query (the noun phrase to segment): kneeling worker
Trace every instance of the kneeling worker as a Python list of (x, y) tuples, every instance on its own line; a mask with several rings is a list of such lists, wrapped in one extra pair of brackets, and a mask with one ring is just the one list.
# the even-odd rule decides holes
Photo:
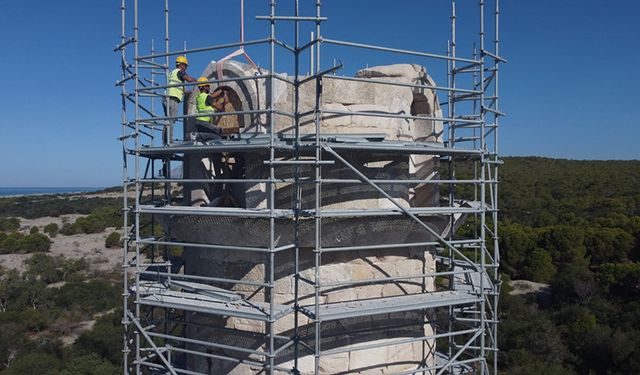
[[(212, 93), (210, 93), (210, 85), (208, 84), (198, 85), (200, 92), (196, 98), (196, 105), (198, 114), (204, 114), (224, 111), (224, 100), (225, 102), (222, 89), (217, 89)], [(207, 141), (213, 139), (219, 139), (221, 136), (221, 129), (217, 126), (213, 124), (214, 120), (214, 116), (200, 116), (196, 118), (195, 125), (197, 131), (200, 135), (201, 140)], [(197, 82), (206, 82), (209, 80), (205, 77), (200, 77)]]
[[(214, 93), (210, 93), (210, 85), (207, 83), (198, 86), (200, 92), (196, 98), (196, 108), (199, 115), (194, 122), (194, 129), (197, 133), (197, 137), (194, 141), (198, 140), (204, 142), (221, 138), (221, 130), (218, 126), (214, 125), (214, 116), (206, 115), (209, 114), (223, 111), (225, 98), (221, 89), (214, 90)], [(212, 185), (202, 184), (200, 189), (192, 191), (192, 198), (198, 197), (200, 198), (195, 200), (196, 205), (218, 206), (222, 200), (224, 193), (224, 184), (220, 183), (213, 183)], [(217, 179), (222, 178), (223, 168), (221, 159), (223, 154), (218, 153), (214, 153), (202, 159), (201, 172), (203, 177), (208, 175)], [(199, 77), (198, 82), (206, 82), (209, 80), (205, 77)]]

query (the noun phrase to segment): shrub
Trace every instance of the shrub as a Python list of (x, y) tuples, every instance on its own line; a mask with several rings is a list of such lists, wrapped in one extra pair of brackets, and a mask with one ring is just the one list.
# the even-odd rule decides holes
[(5, 238), (0, 237), (1, 241), (0, 242), (0, 253), (14, 253), (20, 251), (23, 240), (25, 236), (18, 232), (12, 232), (7, 235), (2, 237)]
[(27, 253), (36, 252), (45, 252), (49, 251), (51, 246), (51, 242), (49, 238), (45, 235), (38, 233), (34, 233), (24, 237), (20, 244), (21, 250)]
[(82, 233), (82, 229), (81, 226), (75, 223), (64, 223), (62, 227), (59, 232), (64, 235), (73, 235)]
[(47, 353), (37, 352), (33, 352), (20, 357), (9, 367), (2, 373), (7, 375), (48, 374), (55, 374), (60, 365), (59, 359), (52, 355)]
[(59, 226), (55, 223), (51, 223), (45, 226), (43, 231), (48, 234), (49, 234), (50, 237), (56, 237), (59, 231)]
[(32, 234), (34, 234), (39, 233), (39, 228), (36, 226), (32, 226), (30, 229), (29, 233)]
[(0, 217), (0, 231), (11, 231), (18, 230), (20, 227), (20, 221), (19, 219), (14, 217), (8, 218)]
[(99, 233), (105, 230), (106, 226), (104, 222), (96, 216), (90, 215), (83, 218), (78, 218), (74, 224), (79, 225), (83, 233)]
[(61, 371), (59, 375), (83, 375), (87, 374), (98, 375), (116, 375), (120, 373), (120, 367), (115, 365), (99, 356), (95, 353), (79, 356), (81, 357), (72, 358), (66, 368)]
[(122, 311), (114, 313), (110, 313), (98, 319), (93, 329), (82, 334), (74, 344), (74, 349), (81, 353), (97, 353), (99, 356), (108, 360), (114, 364), (119, 365), (122, 360), (122, 353), (120, 349), (122, 341), (122, 332), (121, 317)]
[(63, 281), (68, 281), (69, 276), (84, 270), (88, 267), (85, 259), (75, 260), (67, 260), (62, 255), (54, 257), (44, 254), (35, 254), (23, 262), (26, 268), (24, 275), (27, 280), (40, 280), (48, 284)]
[(116, 248), (121, 247), (121, 238), (119, 233), (117, 232), (113, 232), (106, 237), (105, 243), (105, 247), (110, 248)]
[(73, 282), (67, 283), (57, 290), (56, 301), (56, 305), (66, 309), (70, 309), (75, 306), (83, 313), (87, 314), (91, 314), (110, 309), (116, 306), (120, 303), (120, 292), (119, 287), (110, 283), (100, 280), (92, 280), (87, 282)]

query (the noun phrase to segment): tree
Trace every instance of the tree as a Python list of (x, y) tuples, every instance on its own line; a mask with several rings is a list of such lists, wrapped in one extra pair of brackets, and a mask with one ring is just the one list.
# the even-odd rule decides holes
[(121, 369), (117, 366), (102, 358), (97, 353), (92, 353), (71, 359), (69, 363), (60, 373), (60, 375), (115, 375), (119, 374)]
[(0, 322), (0, 371), (11, 365), (16, 359), (26, 344), (27, 340), (23, 327), (15, 322)]
[(119, 365), (122, 361), (122, 354), (121, 350), (122, 340), (122, 326), (120, 320), (122, 312), (121, 309), (119, 312), (107, 314), (99, 319), (92, 330), (83, 333), (74, 344), (74, 349), (83, 354), (97, 353), (101, 357), (106, 359), (114, 365)]
[(56, 373), (60, 365), (60, 360), (51, 354), (40, 352), (33, 352), (21, 356), (3, 372), (3, 375), (33, 375), (52, 374)]
[(500, 247), (502, 254), (502, 259), (501, 266), (509, 275), (517, 275), (525, 260), (526, 254), (535, 249), (535, 244), (532, 233), (525, 231), (524, 227), (518, 224), (505, 224), (500, 226)]
[(2, 217), (0, 217), (0, 231), (14, 231), (19, 229), (20, 227), (20, 221), (18, 218), (12, 217), (8, 218)]
[(635, 237), (619, 228), (599, 228), (595, 227), (589, 229), (586, 233), (585, 243), (588, 253), (591, 257), (591, 263), (595, 265), (610, 262), (621, 262), (627, 260), (635, 244)]
[(51, 238), (56, 237), (59, 231), (59, 226), (55, 223), (50, 223), (44, 227), (44, 232), (48, 234)]
[(119, 233), (117, 232), (113, 232), (106, 237), (105, 243), (105, 247), (110, 248), (116, 248), (121, 247), (121, 238)]
[(47, 236), (40, 233), (34, 233), (27, 236), (23, 238), (19, 245), (22, 250), (27, 253), (34, 252), (46, 252), (50, 250), (51, 244), (51, 240)]
[(552, 279), (556, 272), (556, 268), (553, 263), (551, 257), (547, 251), (541, 248), (537, 248), (527, 256), (522, 272), (523, 277), (529, 280), (546, 283)]
[(555, 303), (559, 305), (575, 303), (583, 303), (587, 301), (598, 293), (598, 288), (595, 281), (594, 274), (583, 264), (575, 264), (571, 263), (557, 273), (551, 283), (552, 296)]

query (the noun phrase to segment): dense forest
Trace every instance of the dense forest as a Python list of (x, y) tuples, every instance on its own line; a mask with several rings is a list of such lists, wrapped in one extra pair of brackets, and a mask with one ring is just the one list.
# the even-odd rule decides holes
[[(597, 375), (640, 374), (640, 187), (640, 161), (576, 161), (529, 157), (506, 157), (500, 173), (500, 223), (501, 268), (504, 281), (500, 300), (499, 357), (501, 373), (515, 375), (593, 374)], [(26, 261), (22, 272), (0, 268), (0, 374), (108, 375), (121, 373), (120, 283), (118, 273), (96, 273), (82, 260), (72, 260), (46, 255), (51, 237), (97, 232), (121, 225), (120, 201), (116, 199), (72, 199), (23, 197), (0, 199), (0, 253), (35, 253)], [(63, 215), (70, 213), (88, 215), (55, 227), (19, 233), (20, 220), (12, 217), (32, 218)], [(545, 284), (541, 291), (527, 294), (511, 294), (510, 281), (519, 278)], [(59, 338), (68, 334), (73, 322), (95, 319), (94, 327), (81, 333), (73, 343), (65, 343)], [(118, 247), (119, 236), (112, 233), (106, 247)]]
[(508, 374), (640, 374), (640, 240), (640, 161), (575, 161), (528, 157), (524, 158), (506, 158), (501, 173), (501, 223), (500, 227), (501, 269), (505, 279), (524, 279), (550, 284), (542, 293), (522, 296), (510, 295), (507, 282), (501, 295), (501, 322), (499, 329), (500, 360), (502, 369)]

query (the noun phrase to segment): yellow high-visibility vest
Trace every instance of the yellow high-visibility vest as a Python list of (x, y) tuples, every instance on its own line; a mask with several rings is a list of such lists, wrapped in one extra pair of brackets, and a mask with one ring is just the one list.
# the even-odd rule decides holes
[[(167, 89), (167, 96), (175, 98), (182, 102), (184, 95), (184, 91), (185, 91), (183, 86), (179, 87), (171, 87)], [(182, 82), (178, 77), (178, 72), (181, 70), (177, 68), (170, 73), (168, 85), (172, 85), (181, 84)]]
[[(198, 113), (215, 113), (216, 111), (214, 107), (206, 105), (206, 100), (209, 94), (204, 92), (198, 94), (196, 99), (197, 109)], [(206, 122), (211, 122), (213, 118), (210, 116), (200, 116), (195, 119)]]

